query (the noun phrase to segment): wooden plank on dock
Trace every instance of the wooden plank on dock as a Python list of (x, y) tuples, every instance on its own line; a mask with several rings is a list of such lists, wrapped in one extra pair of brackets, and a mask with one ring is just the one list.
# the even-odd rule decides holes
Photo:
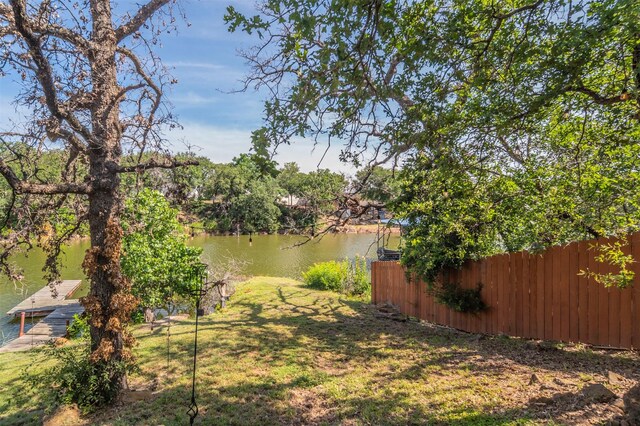
[(80, 286), (82, 280), (64, 280), (54, 286), (57, 293), (55, 298), (52, 292), (52, 288), (48, 285), (39, 290), (31, 296), (27, 298), (6, 313), (9, 315), (19, 316), (24, 311), (29, 317), (33, 312), (33, 316), (45, 316), (52, 312), (69, 304), (67, 301), (71, 296)]
[(31, 328), (29, 331), (22, 336), (15, 339), (0, 348), (0, 353), (5, 352), (13, 352), (29, 350), (36, 346), (48, 343), (52, 340), (66, 335), (66, 329), (67, 321), (72, 322), (74, 314), (81, 314), (84, 310), (78, 300), (68, 300), (66, 304), (58, 308)]

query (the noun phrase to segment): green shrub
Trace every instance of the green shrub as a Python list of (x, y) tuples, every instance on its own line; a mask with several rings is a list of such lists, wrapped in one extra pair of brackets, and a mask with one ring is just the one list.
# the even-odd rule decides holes
[(219, 230), (218, 229), (218, 222), (214, 219), (209, 219), (204, 221), (203, 226), (204, 230), (208, 233), (214, 233)]
[(137, 308), (131, 315), (131, 322), (134, 324), (141, 324), (145, 322), (144, 310), (141, 308)]
[(457, 312), (470, 313), (477, 313), (484, 310), (488, 307), (481, 298), (481, 294), (482, 284), (478, 284), (475, 289), (465, 289), (461, 287), (459, 283), (453, 282), (449, 283), (443, 283), (440, 289), (435, 291), (436, 301), (439, 303), (444, 305)]
[(67, 332), (70, 338), (74, 339), (84, 337), (89, 337), (89, 328), (88, 315), (84, 314), (74, 314), (72, 323), (67, 327)]
[(366, 267), (366, 259), (363, 257), (358, 257), (353, 261), (345, 260), (341, 262), (332, 261), (317, 263), (308, 269), (303, 275), (303, 280), (307, 286), (323, 290), (329, 290), (354, 295), (363, 295), (370, 292), (371, 286)]
[(52, 391), (56, 400), (60, 403), (65, 404), (75, 403), (84, 412), (90, 412), (101, 406), (114, 402), (123, 383), (114, 383), (112, 377), (132, 372), (136, 369), (133, 364), (121, 361), (107, 363), (103, 362), (92, 363), (89, 358), (89, 347), (88, 342), (82, 344), (60, 347), (49, 347), (44, 349), (43, 354), (49, 359), (56, 359), (57, 363), (52, 367), (42, 372), (27, 376), (28, 383), (37, 388), (44, 387), (43, 391)]
[(306, 285), (313, 288), (324, 290), (341, 291), (348, 274), (348, 266), (347, 262), (342, 262), (330, 261), (328, 262), (324, 262), (316, 263), (303, 273), (303, 279)]

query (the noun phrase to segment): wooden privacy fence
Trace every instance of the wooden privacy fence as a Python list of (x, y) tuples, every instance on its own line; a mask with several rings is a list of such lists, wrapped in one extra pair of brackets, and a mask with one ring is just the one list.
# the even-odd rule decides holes
[(629, 245), (624, 248), (625, 253), (631, 253), (636, 261), (631, 267), (635, 274), (634, 285), (625, 289), (607, 288), (591, 279), (577, 274), (583, 269), (602, 274), (618, 272), (616, 268), (596, 261), (597, 251), (589, 248), (595, 244), (611, 243), (616, 239), (602, 239), (578, 242), (563, 246), (552, 247), (541, 254), (522, 252), (497, 255), (480, 260), (467, 262), (460, 270), (444, 271), (439, 278), (460, 283), (463, 288), (474, 288), (478, 283), (482, 283), (481, 295), (489, 309), (478, 314), (469, 314), (456, 312), (436, 302), (433, 296), (428, 293), (426, 284), (416, 279), (407, 280), (404, 270), (398, 262), (372, 262), (372, 303), (390, 302), (399, 308), (402, 313), (435, 323), (474, 333), (501, 334), (528, 338), (585, 343), (601, 346), (640, 349), (640, 232), (628, 236)]

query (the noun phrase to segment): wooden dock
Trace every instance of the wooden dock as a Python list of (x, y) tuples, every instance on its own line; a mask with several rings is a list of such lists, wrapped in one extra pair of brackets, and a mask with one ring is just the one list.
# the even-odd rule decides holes
[(71, 296), (80, 286), (82, 280), (64, 280), (54, 286), (57, 294), (54, 298), (51, 286), (48, 285), (39, 290), (31, 296), (27, 298), (6, 313), (18, 317), (19, 317), (23, 311), (28, 317), (39, 317), (48, 315), (57, 309), (67, 306), (69, 304), (68, 300)]
[(7, 314), (18, 317), (24, 312), (28, 325), (29, 317), (45, 317), (23, 335), (0, 347), (0, 353), (7, 352), (25, 351), (37, 346), (66, 335), (67, 323), (71, 324), (74, 315), (85, 311), (77, 299), (70, 299), (71, 295), (80, 287), (81, 280), (65, 280), (55, 285), (56, 295), (52, 291), (51, 286), (47, 285), (8, 311)]
[(84, 307), (81, 306), (78, 300), (68, 300), (66, 305), (56, 309), (36, 324), (27, 332), (22, 336), (15, 339), (0, 348), (0, 353), (5, 352), (9, 352), (26, 351), (55, 339), (66, 336), (67, 322), (72, 323), (74, 314), (84, 313)]

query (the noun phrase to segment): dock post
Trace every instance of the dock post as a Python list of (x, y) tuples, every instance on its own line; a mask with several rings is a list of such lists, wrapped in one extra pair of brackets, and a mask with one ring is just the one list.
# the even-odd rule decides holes
[(25, 318), (26, 314), (25, 311), (22, 311), (21, 314), (20, 324), (19, 337), (23, 336), (24, 334), (24, 330)]

